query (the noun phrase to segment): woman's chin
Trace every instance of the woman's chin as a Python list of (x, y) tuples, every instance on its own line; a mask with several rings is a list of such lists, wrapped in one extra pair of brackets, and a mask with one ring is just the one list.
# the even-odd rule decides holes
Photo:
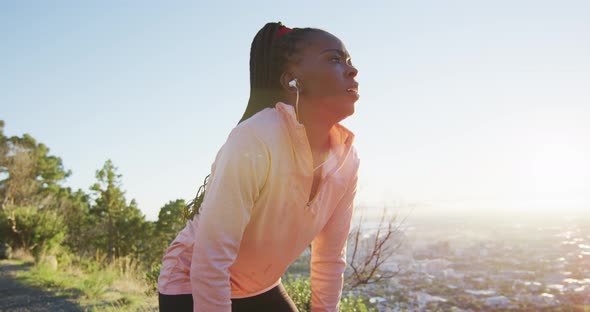
[(354, 114), (355, 110), (355, 104), (356, 100), (344, 99), (337, 104), (336, 108), (341, 118), (343, 119), (349, 116)]
[(341, 120), (355, 113), (355, 104), (359, 97), (355, 97), (348, 95), (344, 95), (342, 96), (333, 96), (329, 98), (324, 98), (322, 103), (320, 105), (326, 108), (335, 119)]

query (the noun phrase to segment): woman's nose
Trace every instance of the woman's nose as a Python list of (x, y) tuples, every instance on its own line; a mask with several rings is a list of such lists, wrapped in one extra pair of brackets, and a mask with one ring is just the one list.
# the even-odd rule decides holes
[(355, 77), (358, 73), (358, 70), (351, 64), (350, 63), (349, 68), (350, 68), (348, 73), (351, 77)]

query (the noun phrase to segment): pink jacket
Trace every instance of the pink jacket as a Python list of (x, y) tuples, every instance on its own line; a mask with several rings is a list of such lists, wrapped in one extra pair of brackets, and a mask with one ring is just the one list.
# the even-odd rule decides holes
[(263, 293), (279, 284), (288, 266), (312, 243), (311, 262), (312, 312), (337, 311), (343, 284), (343, 274), (346, 264), (346, 244), (353, 212), (353, 202), (357, 188), (358, 171), (360, 160), (353, 145), (354, 133), (338, 123), (331, 129), (331, 156), (322, 169), (322, 179), (315, 197), (308, 203), (313, 177), (313, 159), (304, 126), (296, 120), (293, 106), (278, 101), (274, 108), (266, 108), (236, 126), (230, 133), (225, 143), (220, 149), (212, 166), (200, 214), (190, 220), (167, 249), (163, 259), (157, 287), (162, 294), (193, 294), (194, 311), (219, 312), (231, 312), (231, 298), (243, 298)]

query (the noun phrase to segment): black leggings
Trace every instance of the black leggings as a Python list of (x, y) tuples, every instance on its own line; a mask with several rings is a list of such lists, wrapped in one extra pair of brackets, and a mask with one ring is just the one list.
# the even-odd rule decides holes
[[(232, 299), (232, 312), (298, 312), (297, 308), (292, 300), (288, 295), (283, 285), (280, 284), (266, 292), (252, 297)], [(172, 295), (166, 295), (159, 293), (159, 312), (170, 312), (193, 311), (193, 301), (192, 294)]]

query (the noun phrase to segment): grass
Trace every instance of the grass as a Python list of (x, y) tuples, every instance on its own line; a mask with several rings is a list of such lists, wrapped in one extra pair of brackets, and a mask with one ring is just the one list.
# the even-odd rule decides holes
[(86, 311), (157, 311), (157, 297), (150, 290), (148, 283), (144, 278), (137, 262), (127, 258), (117, 259), (108, 265), (103, 256), (94, 259), (70, 258), (68, 263), (60, 266), (55, 270), (43, 264), (32, 265), (29, 270), (18, 272), (16, 278), (23, 284), (52, 291), (59, 295), (67, 295)]

